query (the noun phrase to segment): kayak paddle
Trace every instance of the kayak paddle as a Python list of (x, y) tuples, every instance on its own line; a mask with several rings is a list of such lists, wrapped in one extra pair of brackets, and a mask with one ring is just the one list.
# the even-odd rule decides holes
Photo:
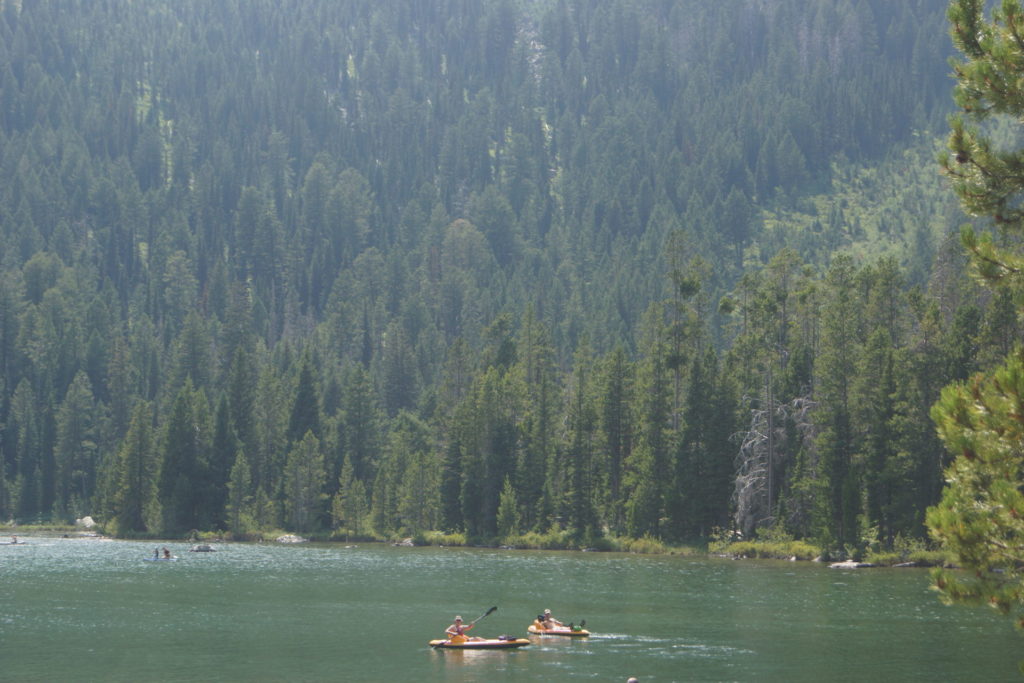
[(472, 626), (473, 624), (497, 610), (497, 606), (493, 606), (484, 613), (484, 614), (470, 622), (469, 626)]

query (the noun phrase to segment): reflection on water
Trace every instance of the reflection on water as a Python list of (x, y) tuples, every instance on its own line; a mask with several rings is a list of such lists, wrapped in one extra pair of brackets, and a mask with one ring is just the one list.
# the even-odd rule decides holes
[[(1024, 656), (1010, 623), (986, 611), (943, 607), (928, 588), (927, 573), (917, 570), (838, 571), (807, 563), (747, 562), (607, 554), (333, 545), (215, 544), (216, 553), (189, 553), (189, 544), (27, 537), (23, 546), (0, 546), (0, 680), (22, 681), (246, 680), (255, 681), (527, 680), (542, 677), (623, 681), (631, 674), (643, 680), (1014, 680), (1017, 659)], [(530, 646), (512, 651), (437, 651), (426, 642), (441, 636), (455, 613), (477, 616), (493, 604), (500, 608), (477, 623), (474, 636), (523, 635), (533, 616), (548, 607), (564, 621), (587, 622), (590, 638), (532, 637)], [(143, 561), (165, 545), (180, 560), (172, 563)]]

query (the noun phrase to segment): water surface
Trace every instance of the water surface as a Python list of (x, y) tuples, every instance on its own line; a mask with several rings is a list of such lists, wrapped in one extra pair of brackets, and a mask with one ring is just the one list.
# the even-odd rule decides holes
[[(1024, 649), (1009, 620), (986, 610), (941, 606), (923, 570), (831, 570), (816, 564), (636, 556), (619, 554), (327, 545), (217, 544), (215, 553), (190, 553), (186, 544), (166, 544), (180, 558), (174, 562), (150, 562), (155, 544), (97, 539), (27, 537), (25, 545), (0, 547), (0, 681), (485, 681), (553, 679), (621, 681), (632, 675), (643, 681), (738, 681), (1021, 680), (1016, 668)], [(565, 621), (585, 621), (594, 635), (586, 639), (533, 638), (533, 645), (516, 651), (460, 652), (430, 650), (426, 641), (440, 637), (456, 612), (470, 621), (494, 605), (499, 609), (478, 623), (474, 635), (523, 635), (533, 616), (547, 607)]]

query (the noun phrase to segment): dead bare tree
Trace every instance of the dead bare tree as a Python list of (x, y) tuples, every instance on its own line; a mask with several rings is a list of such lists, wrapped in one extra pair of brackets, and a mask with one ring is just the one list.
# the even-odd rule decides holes
[[(750, 427), (741, 437), (741, 444), (735, 463), (734, 502), (736, 527), (747, 538), (758, 528), (770, 526), (776, 523), (778, 487), (775, 483), (777, 473), (787, 469), (789, 462), (801, 448), (812, 456), (808, 465), (813, 470), (806, 473), (813, 477), (818, 466), (813, 455), (813, 447), (816, 431), (812, 414), (815, 403), (808, 397), (799, 397), (788, 403), (767, 400), (765, 407), (752, 410)], [(797, 498), (787, 508), (787, 524), (798, 523), (806, 515), (810, 515), (810, 502)]]

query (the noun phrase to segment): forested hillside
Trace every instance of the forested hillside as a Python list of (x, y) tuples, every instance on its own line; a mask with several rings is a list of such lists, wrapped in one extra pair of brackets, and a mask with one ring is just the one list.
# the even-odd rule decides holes
[(963, 219), (939, 177), (934, 156), (951, 108), (950, 45), (942, 2), (874, 0), (432, 0), (425, 2), (245, 0), (0, 0), (0, 517), (25, 522), (93, 516), (113, 534), (167, 534), (220, 529), (240, 537), (265, 529), (385, 537), (442, 530), (485, 543), (560, 532), (570, 545), (594, 546), (607, 536), (685, 541), (734, 527), (747, 535), (766, 526), (837, 549), (924, 535), (924, 509), (938, 500), (946, 458), (927, 413), (943, 386), (1003, 357), (1020, 332), (1010, 300), (983, 293), (966, 279), (959, 247), (947, 238)]

